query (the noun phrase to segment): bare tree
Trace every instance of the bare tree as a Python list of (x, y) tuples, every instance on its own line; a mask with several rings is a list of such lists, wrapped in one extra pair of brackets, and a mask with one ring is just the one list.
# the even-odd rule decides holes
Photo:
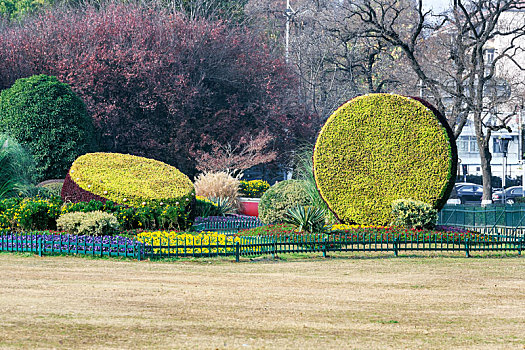
[(302, 102), (318, 115), (325, 118), (344, 102), (360, 94), (378, 92), (383, 92), (403, 89), (403, 93), (410, 93), (405, 88), (409, 86), (414, 87), (417, 81), (412, 71), (405, 69), (406, 65), (399, 64), (400, 52), (396, 47), (386, 42), (361, 35), (359, 23), (352, 23), (345, 20), (338, 2), (326, 0), (290, 0), (292, 8), (287, 13), (290, 19), (290, 38), (288, 51), (284, 46), (286, 0), (253, 0), (248, 2), (246, 9), (248, 16), (252, 18), (252, 23), (260, 26), (283, 52), (289, 52), (289, 63), (297, 73), (299, 80), (299, 92)]
[[(186, 14), (190, 19), (194, 20), (199, 18), (218, 19), (234, 24), (238, 24), (244, 22), (245, 18), (244, 13), (244, 6), (248, 0), (168, 0), (164, 3), (169, 7), (170, 7), (179, 12)], [(165, 0), (153, 0), (162, 4)]]
[[(521, 0), (455, 0), (451, 10), (447, 13), (436, 15), (431, 11), (424, 8), (422, 0), (401, 2), (396, 0), (361, 0), (357, 1), (343, 0), (340, 5), (345, 21), (362, 24), (361, 35), (399, 48), (413, 71), (428, 90), (438, 109), (448, 116), (448, 120), (457, 138), (470, 117), (473, 122), (480, 153), (484, 193), (483, 200), (490, 201), (492, 189), (491, 177), (492, 173), (490, 163), (492, 158), (489, 148), (491, 133), (503, 129), (508, 129), (506, 118), (496, 119), (497, 123), (487, 123), (487, 112), (497, 104), (509, 103), (501, 96), (494, 98), (494, 87), (502, 83), (498, 71), (502, 63), (512, 64), (520, 70), (524, 69), (515, 58), (523, 49), (517, 44), (525, 34), (525, 22), (522, 16), (520, 21), (504, 20), (505, 15), (512, 15), (512, 11), (523, 10), (525, 6)], [(487, 61), (486, 50), (493, 40), (505, 40), (507, 44)], [(413, 18), (413, 23), (407, 26), (405, 18)]]
[(262, 132), (255, 137), (243, 137), (235, 146), (230, 143), (222, 144), (218, 142), (212, 142), (213, 146), (211, 152), (197, 151), (193, 153), (197, 160), (197, 170), (204, 172), (219, 172), (223, 171), (237, 177), (242, 177), (243, 171), (257, 165), (271, 162), (277, 158), (277, 153), (269, 148), (273, 138), (266, 132)]

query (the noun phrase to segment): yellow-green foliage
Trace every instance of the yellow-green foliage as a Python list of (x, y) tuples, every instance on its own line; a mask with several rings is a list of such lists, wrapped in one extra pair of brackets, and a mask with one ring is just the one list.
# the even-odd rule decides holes
[(190, 179), (174, 167), (156, 160), (131, 155), (112, 153), (90, 153), (77, 158), (70, 169), (69, 174), (72, 180), (84, 190), (118, 203), (133, 207), (148, 206), (155, 206), (165, 204), (180, 206), (191, 203), (195, 194), (194, 187)]
[(356, 223), (364, 225), (383, 225), (391, 223), (391, 203), (397, 199), (410, 198), (431, 204), (434, 208), (439, 206), (451, 183), (452, 171), (452, 150), (447, 131), (432, 111), (416, 100), (398, 95), (384, 94), (373, 94), (356, 98), (346, 103), (333, 113), (321, 130), (314, 151), (314, 174), (319, 191), (331, 210), (345, 223)]
[(246, 197), (253, 198), (260, 198), (270, 187), (269, 183), (263, 180), (252, 180), (248, 181), (242, 180), (240, 182), (240, 191), (241, 195)]
[(117, 233), (119, 228), (119, 224), (117, 219), (113, 214), (100, 211), (95, 211), (93, 212), (74, 212), (61, 215), (57, 220), (57, 226), (59, 230), (64, 230), (71, 234), (86, 235), (94, 235), (98, 236), (107, 235), (111, 235)]
[(301, 180), (288, 180), (277, 183), (271, 187), (263, 195), (259, 204), (259, 219), (265, 223), (281, 223), (285, 221), (288, 209), (298, 206), (308, 206), (312, 204), (305, 187), (305, 182)]
[(0, 229), (20, 230), (24, 231), (37, 230), (54, 230), (56, 227), (56, 219), (60, 214), (60, 207), (61, 203), (56, 199), (30, 198), (25, 198), (21, 201), (15, 198), (11, 198), (0, 201)]
[(392, 214), (394, 218), (393, 226), (400, 226), (408, 228), (414, 228), (418, 229), (425, 228), (431, 229), (435, 226), (437, 219), (437, 210), (427, 203), (406, 199), (394, 200), (392, 204)]

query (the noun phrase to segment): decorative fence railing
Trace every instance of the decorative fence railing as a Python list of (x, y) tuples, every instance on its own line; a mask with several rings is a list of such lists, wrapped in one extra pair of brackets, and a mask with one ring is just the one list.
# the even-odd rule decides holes
[(199, 232), (204, 231), (217, 231), (223, 233), (236, 233), (241, 230), (254, 228), (265, 225), (256, 217), (246, 216), (241, 216), (237, 217), (209, 217), (201, 220), (197, 219), (194, 225), (194, 230)]
[(41, 256), (47, 254), (75, 254), (95, 256), (118, 256), (138, 258), (140, 255), (140, 250), (143, 249), (141, 243), (133, 239), (117, 236), (98, 237), (51, 234), (22, 234), (4, 233), (0, 235), (0, 251), (17, 252), (31, 252), (36, 253)]
[(438, 214), (438, 225), (459, 227), (473, 230), (481, 233), (524, 236), (525, 232), (525, 204), (499, 206), (495, 205), (487, 206), (453, 205), (446, 205)]
[(496, 252), (516, 252), (520, 255), (525, 246), (525, 238), (514, 235), (477, 235), (473, 237), (458, 236), (416, 236), (394, 237), (390, 235), (362, 235), (341, 234), (322, 234), (246, 237), (226, 236), (224, 240), (206, 243), (202, 240), (184, 240), (183, 244), (171, 244), (169, 239), (149, 243), (121, 237), (107, 237), (96, 239), (87, 236), (47, 235), (0, 234), (0, 251), (21, 252), (33, 252), (40, 255), (51, 254), (75, 254), (95, 256), (120, 256), (134, 258), (141, 260), (145, 258), (155, 259), (166, 258), (235, 256), (237, 261), (243, 256), (258, 256), (270, 254), (301, 253), (322, 253), (324, 257), (330, 252), (392, 252), (397, 256), (400, 251), (464, 252), (468, 256), (473, 252), (489, 251)]

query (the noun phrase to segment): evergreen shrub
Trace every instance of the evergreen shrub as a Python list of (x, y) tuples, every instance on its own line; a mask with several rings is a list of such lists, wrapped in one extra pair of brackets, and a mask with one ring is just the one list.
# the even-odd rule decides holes
[(437, 210), (430, 205), (424, 202), (407, 199), (400, 199), (392, 202), (392, 215), (394, 219), (392, 226), (399, 226), (408, 228), (423, 229), (423, 228), (430, 229), (434, 228), (437, 220)]
[(119, 229), (119, 224), (116, 217), (112, 214), (101, 211), (94, 211), (89, 213), (79, 212), (74, 212), (61, 215), (57, 220), (57, 228), (66, 231), (71, 234), (80, 235), (92, 235), (97, 236), (112, 235), (118, 233)]
[(59, 81), (55, 76), (37, 75), (27, 78), (18, 79), (11, 88), (4, 90), (0, 93), (0, 131), (11, 136), (32, 154), (36, 162), (36, 172), (38, 180), (58, 178), (63, 178), (74, 160), (79, 156), (94, 149), (94, 127), (88, 114), (84, 103), (71, 89), (68, 85)]
[(285, 222), (288, 210), (296, 206), (308, 206), (312, 205), (311, 201), (305, 189), (305, 183), (301, 180), (287, 180), (275, 184), (264, 193), (259, 204), (259, 218), (264, 223), (281, 223)]

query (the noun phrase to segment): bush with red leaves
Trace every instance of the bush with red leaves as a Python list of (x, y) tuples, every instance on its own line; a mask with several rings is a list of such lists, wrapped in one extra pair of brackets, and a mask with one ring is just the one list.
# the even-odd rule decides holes
[(299, 139), (312, 139), (313, 118), (299, 105), (294, 88), (294, 76), (281, 59), (273, 57), (261, 38), (247, 29), (204, 20), (189, 21), (177, 13), (139, 5), (114, 3), (97, 8), (90, 6), (79, 9), (51, 9), (20, 24), (15, 23), (0, 27), (0, 89), (7, 88), (18, 78), (42, 73), (56, 76), (71, 87), (85, 101), (99, 133), (100, 148), (105, 151), (135, 154), (157, 159), (176, 166), (190, 176), (195, 175), (196, 161), (192, 155), (199, 151), (209, 152), (217, 142), (235, 145), (245, 136), (266, 132), (274, 139), (270, 148), (278, 152), (278, 161), (282, 161), (285, 154)]

